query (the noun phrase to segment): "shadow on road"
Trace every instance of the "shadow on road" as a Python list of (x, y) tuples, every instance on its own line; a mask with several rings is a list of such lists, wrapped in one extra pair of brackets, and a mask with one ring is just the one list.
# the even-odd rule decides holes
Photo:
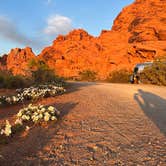
[(147, 117), (157, 126), (164, 135), (166, 135), (166, 100), (163, 98), (157, 95), (150, 92), (145, 91), (141, 89), (140, 89), (137, 91), (139, 92), (134, 95), (134, 98), (137, 102), (141, 108), (144, 112)]
[[(78, 103), (68, 102), (66, 103), (58, 103), (56, 108), (60, 109), (61, 107), (63, 113), (61, 114), (60, 118), (56, 123), (54, 122), (50, 122), (49, 124), (45, 125), (36, 124), (36, 126), (31, 128), (26, 137), (22, 137), (19, 133), (13, 138), (11, 140), (8, 144), (8, 146), (4, 146), (0, 147), (0, 153), (3, 157), (4, 158), (0, 157), (0, 165), (6, 166), (13, 165), (22, 165), (22, 163), (25, 163), (25, 165), (49, 165), (44, 163), (47, 162), (40, 156), (38, 156), (38, 153), (44, 149), (49, 143), (57, 139), (57, 140), (62, 139), (63, 135), (63, 133), (61, 134), (57, 134), (61, 127), (65, 127), (65, 125), (61, 119), (66, 115), (74, 108), (76, 107)], [(14, 153), (14, 158), (13, 156)]]
[(95, 82), (67, 82), (67, 87), (66, 85), (67, 92), (65, 94), (71, 93), (77, 91), (79, 91), (81, 88), (89, 86), (97, 85), (99, 83)]

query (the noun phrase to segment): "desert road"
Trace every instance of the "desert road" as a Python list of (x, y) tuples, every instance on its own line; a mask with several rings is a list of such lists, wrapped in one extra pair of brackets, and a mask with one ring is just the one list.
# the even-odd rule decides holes
[(57, 124), (51, 124), (47, 127), (38, 126), (38, 127), (31, 129), (30, 133), (26, 136), (19, 137), (18, 140), (11, 142), (11, 144), (0, 149), (0, 165), (44, 165), (73, 166), (75, 165), (88, 166), (92, 165), (97, 166), (118, 166), (122, 165), (133, 166), (139, 165), (144, 166), (162, 166), (166, 165), (166, 87), (162, 87), (149, 85), (112, 84), (106, 83), (92, 83), (78, 82), (76, 83), (70, 83), (68, 91), (63, 95), (52, 98), (45, 99), (40, 103), (45, 104), (54, 104), (61, 112), (61, 117)]

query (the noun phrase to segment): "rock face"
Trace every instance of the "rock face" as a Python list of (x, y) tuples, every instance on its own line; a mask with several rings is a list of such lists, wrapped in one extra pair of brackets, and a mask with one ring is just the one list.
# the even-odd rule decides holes
[(72, 31), (68, 35), (64, 36), (60, 36), (54, 41), (52, 46), (46, 48), (41, 52), (40, 57), (46, 61), (51, 68), (55, 69), (57, 73), (63, 76), (77, 76), (80, 71), (88, 69), (95, 71), (98, 73), (99, 78), (105, 79), (112, 70), (116, 70), (123, 69), (131, 70), (135, 64), (140, 62), (151, 61), (157, 56), (163, 55), (166, 51), (166, 0), (136, 0), (134, 3), (124, 8), (120, 14), (116, 18), (113, 25), (112, 30), (103, 30), (99, 37), (95, 38), (90, 35), (82, 29)]
[(8, 54), (7, 59), (7, 70), (14, 72), (12, 73), (16, 75), (20, 74), (23, 75), (27, 75), (28, 73), (28, 66), (27, 66), (29, 61), (34, 58), (35, 58), (35, 54), (33, 53), (31, 48), (27, 47), (23, 49), (18, 48), (12, 49), (10, 53)]
[[(166, 54), (166, 0), (135, 0), (134, 3), (124, 8), (115, 20), (113, 26), (111, 30), (103, 30), (99, 36), (100, 37), (94, 37), (90, 35), (82, 29), (73, 30), (69, 34), (65, 36), (61, 35), (56, 38), (52, 45), (43, 49), (38, 58), (43, 60), (58, 74), (62, 76), (69, 77), (73, 77), (78, 76), (80, 71), (87, 70), (91, 70), (95, 71), (100, 79), (104, 79), (108, 76), (111, 71), (115, 70), (124, 69), (131, 70), (136, 63), (148, 61), (152, 61), (155, 57), (160, 56)], [(16, 49), (11, 51), (7, 58), (7, 69), (12, 70), (14, 74), (26, 74), (27, 64), (28, 60), (35, 57), (33, 53), (30, 48), (22, 49)]]
[(95, 39), (95, 38), (91, 36), (85, 31), (81, 29), (77, 29), (79, 30), (74, 30), (67, 35), (65, 36), (60, 36), (54, 41), (52, 46), (45, 48), (39, 56), (41, 58), (48, 63), (49, 66), (54, 69), (59, 74), (66, 77), (73, 76), (77, 76), (79, 72), (80, 71), (89, 68), (94, 70), (96, 69), (99, 62), (98, 63), (99, 56), (100, 58), (100, 53), (102, 49), (101, 47)]

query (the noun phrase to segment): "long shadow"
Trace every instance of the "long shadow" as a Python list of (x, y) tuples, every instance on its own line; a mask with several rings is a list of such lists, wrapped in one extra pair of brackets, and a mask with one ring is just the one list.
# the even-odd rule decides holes
[[(57, 133), (62, 126), (64, 126), (62, 118), (70, 112), (79, 103), (68, 102), (66, 103), (60, 103), (56, 104), (56, 106), (59, 110), (61, 109), (60, 119), (56, 122), (57, 123), (53, 122), (47, 123), (49, 124), (45, 126), (39, 125), (37, 125), (31, 129), (26, 137), (23, 137), (19, 135), (15, 136), (11, 142), (6, 146), (7, 145), (0, 147), (1, 151), (0, 156), (0, 165), (6, 166), (11, 165), (9, 166), (16, 165), (22, 165), (22, 161), (26, 165), (37, 165), (40, 163), (36, 163), (36, 159), (40, 159), (41, 163), (42, 161), (38, 155), (38, 152), (43, 151), (44, 147), (51, 141), (52, 142), (57, 135)], [(61, 137), (61, 136), (62, 135), (58, 136)]]
[[(55, 123), (51, 122), (45, 127), (38, 125), (32, 128), (28, 133), (28, 135), (22, 137), (22, 135), (17, 135), (12, 138), (8, 145), (3, 145), (5, 146), (0, 147), (0, 165), (4, 165), (2, 166), (8, 165), (12, 166), (13, 165), (20, 165), (24, 162), (25, 165), (38, 165), (45, 162), (43, 159), (38, 156), (37, 156), (39, 151), (40, 153), (47, 145), (49, 143), (55, 140), (56, 141), (55, 139), (59, 140), (63, 137), (63, 133), (59, 135), (58, 131), (63, 127), (65, 127), (65, 122), (64, 124), (63, 118), (79, 104), (75, 102), (72, 101), (72, 100), (66, 103), (62, 101), (53, 103), (50, 105), (55, 105), (57, 109), (61, 112), (59, 120)], [(71, 93), (75, 91), (79, 91), (83, 87), (94, 85), (96, 83), (84, 82), (75, 82), (73, 83), (68, 83), (67, 92), (65, 93)], [(6, 116), (11, 116), (17, 112), (15, 111), (10, 114)], [(11, 111), (12, 106), (11, 108), (10, 106), (7, 110), (7, 111)], [(15, 106), (16, 108), (14, 109), (19, 109), (17, 108), (21, 106)], [(38, 163), (39, 160), (42, 163)]]
[(71, 93), (75, 91), (79, 91), (82, 87), (93, 86), (91, 85), (96, 85), (99, 83), (95, 82), (67, 82), (66, 88), (67, 90), (66, 94), (67, 93)]
[(137, 102), (141, 108), (144, 112), (147, 117), (159, 128), (162, 133), (166, 136), (166, 99), (163, 98), (157, 95), (150, 92), (145, 91), (141, 89), (140, 89), (137, 91), (139, 92), (134, 95), (134, 98)]

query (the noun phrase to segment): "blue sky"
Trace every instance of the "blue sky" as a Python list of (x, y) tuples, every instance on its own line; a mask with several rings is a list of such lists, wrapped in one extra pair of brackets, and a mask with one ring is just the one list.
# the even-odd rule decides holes
[(4, 53), (8, 53), (11, 48), (19, 47), (22, 48), (26, 46), (32, 47), (35, 52), (38, 53), (40, 52), (42, 48), (51, 44), (58, 34), (66, 34), (74, 28), (82, 28), (86, 30), (90, 34), (95, 36), (99, 35), (102, 29), (111, 29), (113, 21), (118, 14), (124, 6), (131, 4), (134, 0), (115, 0), (117, 1), (109, 0), (0, 0), (0, 55)]

